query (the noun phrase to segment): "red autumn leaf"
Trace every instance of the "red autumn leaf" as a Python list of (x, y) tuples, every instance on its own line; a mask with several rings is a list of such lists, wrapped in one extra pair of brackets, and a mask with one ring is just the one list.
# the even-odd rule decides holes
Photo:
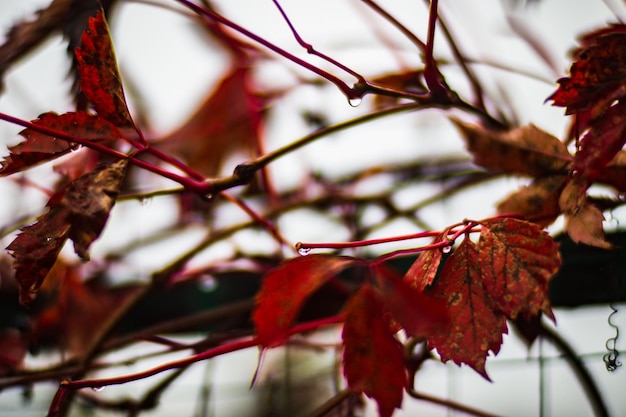
[(578, 113), (591, 110), (596, 114), (602, 113), (602, 109), (618, 98), (624, 96), (623, 86), (626, 81), (626, 25), (614, 25), (610, 27), (587, 34), (581, 41), (581, 48), (576, 53), (576, 60), (570, 68), (570, 77), (565, 77), (558, 80), (559, 88), (547, 99), (552, 101), (555, 106), (566, 107), (566, 114)]
[(501, 311), (510, 319), (515, 319), (521, 314), (528, 318), (542, 311), (553, 318), (548, 297), (548, 283), (560, 267), (561, 261), (557, 243), (536, 224), (512, 218), (501, 219), (491, 219), (481, 222), (481, 233), (478, 246), (479, 254), (478, 261), (482, 270), (482, 281), (495, 307)]
[(133, 293), (141, 289), (136, 285), (121, 286), (114, 289), (102, 284), (101, 280), (93, 279), (85, 281), (82, 275), (80, 265), (71, 265), (59, 260), (50, 272), (41, 291), (45, 292), (49, 281), (57, 281), (59, 287), (47, 294), (51, 302), (40, 312), (35, 315), (31, 338), (39, 344), (54, 344), (75, 354), (80, 354), (84, 351), (84, 347), (95, 337), (110, 316), (111, 312)]
[(403, 393), (407, 383), (404, 361), (404, 352), (401, 344), (394, 336), (384, 318), (385, 310), (381, 302), (367, 283), (351, 298), (345, 310), (345, 322), (342, 335), (343, 341), (343, 366), (348, 385), (353, 391), (362, 392), (377, 402), (380, 417), (390, 417), (396, 408), (400, 407), (402, 403)]
[(329, 280), (336, 276), (339, 272), (355, 261), (353, 259), (326, 255), (311, 255), (291, 259), (283, 263), (269, 272), (265, 276), (262, 287), (258, 295), (257, 304), (253, 317), (259, 342), (264, 347), (271, 347), (279, 345), (287, 338), (289, 329), (307, 298)]
[(91, 103), (98, 114), (102, 117), (120, 128), (134, 128), (134, 124), (130, 115), (126, 102), (108, 26), (103, 13), (99, 11), (95, 17), (89, 18), (88, 25), (81, 38), (81, 45), (74, 50), (78, 65), (79, 84), (82, 91)]
[(601, 170), (596, 178), (596, 182), (600, 182), (611, 186), (620, 192), (626, 192), (626, 151), (622, 150), (616, 154), (612, 161)]
[(602, 171), (614, 158), (623, 147), (626, 142), (626, 102), (621, 101), (607, 109), (601, 118), (591, 123), (590, 128), (580, 141), (579, 149), (575, 156), (573, 170), (585, 177), (594, 180), (602, 175)]
[[(54, 159), (67, 153), (71, 150), (76, 149), (77, 145), (68, 141), (36, 132), (30, 129), (19, 132), (26, 140), (9, 148), (10, 154), (3, 160), (0, 169), (0, 175), (4, 176), (27, 169), (37, 164)], [(120, 131), (112, 124), (97, 116), (90, 115), (84, 112), (72, 112), (59, 115), (51, 112), (40, 115), (33, 123), (49, 128), (83, 139), (88, 139), (94, 141), (99, 141), (107, 139), (112, 140), (122, 137)]]
[(497, 207), (498, 214), (515, 214), (530, 220), (543, 227), (546, 227), (554, 222), (561, 213), (559, 205), (559, 197), (567, 181), (567, 175), (553, 175), (546, 177), (541, 177), (534, 179), (530, 185), (524, 186), (515, 192), (506, 197)]
[(444, 304), (427, 296), (404, 280), (391, 269), (378, 265), (375, 269), (376, 284), (373, 288), (381, 295), (385, 308), (410, 336), (424, 338), (429, 334), (446, 328), (449, 323), (448, 311)]
[(35, 299), (36, 293), (54, 264), (60, 251), (68, 238), (73, 240), (76, 253), (83, 259), (88, 259), (88, 247), (100, 234), (108, 218), (109, 213), (114, 204), (123, 179), (128, 161), (124, 159), (112, 164), (102, 165), (91, 172), (69, 183), (49, 200), (46, 213), (39, 217), (36, 222), (21, 229), (21, 233), (13, 240), (7, 248), (15, 259), (15, 277), (20, 289), (20, 298), (24, 303)]
[(437, 281), (427, 290), (427, 294), (446, 303), (449, 310), (451, 323), (450, 330), (434, 333), (428, 337), (429, 347), (437, 349), (442, 361), (452, 360), (457, 364), (467, 364), (489, 381), (485, 368), (486, 358), (491, 350), (496, 355), (502, 343), (502, 334), (507, 333), (506, 319), (503, 313), (494, 307), (491, 297), (483, 285), (479, 250), (476, 244), (469, 239), (465, 239), (452, 253), (444, 265)]
[(468, 151), (473, 155), (475, 164), (495, 172), (503, 172), (534, 176), (541, 176), (564, 172), (572, 159), (565, 144), (555, 137), (533, 125), (529, 125), (513, 129), (509, 131), (499, 131), (489, 130), (483, 127), (464, 123), (457, 120), (452, 120), (461, 133), (467, 145)]
[(192, 168), (206, 176), (216, 176), (228, 158), (237, 153), (252, 154), (257, 148), (262, 105), (261, 100), (252, 89), (253, 85), (251, 71), (244, 67), (235, 67), (221, 80), (216, 88), (198, 108), (194, 114), (177, 129), (170, 133), (155, 145), (164, 152), (174, 154), (183, 159)]
[[(414, 288), (421, 291), (433, 282), (436, 277), (442, 258), (443, 252), (439, 249), (422, 251), (415, 262), (414, 262), (405, 275), (405, 280)], [(447, 234), (443, 233), (434, 239), (433, 243), (439, 242), (447, 238)]]

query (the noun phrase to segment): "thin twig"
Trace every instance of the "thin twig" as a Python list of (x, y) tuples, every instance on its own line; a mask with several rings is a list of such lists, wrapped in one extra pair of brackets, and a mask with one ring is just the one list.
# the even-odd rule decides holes
[(408, 395), (416, 399), (425, 401), (440, 405), (450, 409), (456, 410), (468, 414), (478, 417), (500, 417), (494, 414), (483, 411), (457, 402), (449, 399), (444, 399), (427, 394), (421, 393), (410, 387), (407, 391)]

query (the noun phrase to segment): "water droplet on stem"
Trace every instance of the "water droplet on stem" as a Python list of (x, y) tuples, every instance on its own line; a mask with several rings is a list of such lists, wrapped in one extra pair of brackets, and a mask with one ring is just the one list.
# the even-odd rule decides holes
[(102, 386), (97, 386), (99, 387), (92, 387), (92, 390), (96, 392), (100, 392), (106, 387)]
[(445, 254), (447, 254), (451, 252), (452, 250), (452, 246), (450, 245), (448, 245), (443, 247), (442, 246), (441, 251)]
[(348, 98), (349, 105), (352, 107), (357, 107), (361, 104), (362, 100), (362, 98), (358, 97), (351, 97), (353, 98)]
[(299, 241), (296, 245), (296, 249), (299, 255), (304, 256), (308, 255), (310, 253), (311, 249), (312, 248), (303, 247), (302, 243), (300, 242)]

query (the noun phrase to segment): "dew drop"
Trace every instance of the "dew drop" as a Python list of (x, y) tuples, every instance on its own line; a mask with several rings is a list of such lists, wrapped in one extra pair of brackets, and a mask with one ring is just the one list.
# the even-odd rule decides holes
[(358, 97), (348, 98), (349, 105), (352, 107), (357, 107), (361, 104), (362, 100), (362, 98)]
[(96, 392), (101, 392), (104, 388), (104, 386), (99, 386), (97, 387), (92, 387), (92, 390)]
[(148, 206), (151, 204), (152, 200), (151, 198), (141, 198), (140, 201), (141, 206), (147, 207)]
[(445, 254), (447, 254), (451, 252), (452, 248), (452, 246), (450, 245), (446, 246), (445, 246), (441, 248), (442, 252)]
[(213, 194), (207, 193), (208, 194), (201, 195), (202, 200), (207, 201), (205, 202), (210, 202), (214, 199), (214, 195)]
[(297, 242), (295, 246), (297, 251), (299, 255), (304, 256), (308, 255), (310, 253), (311, 249), (312, 248), (303, 247), (301, 242)]

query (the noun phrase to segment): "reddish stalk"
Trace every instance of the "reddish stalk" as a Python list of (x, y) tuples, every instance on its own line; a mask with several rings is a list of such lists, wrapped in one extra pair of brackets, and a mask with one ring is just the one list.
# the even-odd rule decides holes
[[(128, 158), (129, 162), (139, 167), (169, 179), (178, 183), (190, 191), (205, 194), (212, 188), (204, 181), (196, 180), (176, 174), (144, 161), (136, 157), (137, 151), (133, 154), (129, 156), (124, 153), (108, 147), (96, 142), (81, 138), (53, 129), (17, 118), (4, 113), (0, 113), (0, 119), (14, 124), (19, 125), (37, 132), (81, 145), (107, 155), (120, 159)], [(166, 155), (168, 163), (175, 160)], [(177, 163), (176, 166), (180, 167), (182, 163)]]
[(439, 72), (435, 62), (433, 53), (434, 49), (435, 30), (438, 17), (438, 0), (431, 0), (429, 15), (427, 39), (426, 48), (424, 52), (425, 69), (424, 74), (425, 81), (432, 95), (439, 98), (447, 97), (448, 89), (439, 81)]
[[(105, 386), (122, 384), (150, 377), (168, 370), (181, 368), (197, 362), (213, 358), (225, 354), (245, 349), (259, 345), (257, 338), (248, 338), (212, 348), (203, 352), (182, 359), (169, 362), (148, 370), (136, 373), (116, 377), (97, 379), (89, 379), (74, 381), (61, 381), (61, 386), (57, 395), (65, 396), (65, 391), (84, 388), (100, 388)], [(289, 332), (289, 336), (297, 334), (309, 332), (327, 326), (340, 323), (344, 320), (343, 316), (334, 316), (294, 326)]]
[(365, 83), (365, 79), (363, 76), (332, 58), (316, 50), (313, 45), (304, 41), (297, 31), (282, 7), (277, 0), (273, 0), (273, 2), (276, 6), (285, 21), (286, 22), (299, 45), (305, 49), (307, 53), (319, 57), (351, 75), (358, 79), (358, 83)]
[(292, 246), (290, 243), (280, 232), (272, 223), (252, 209), (246, 202), (237, 197), (233, 196), (228, 193), (222, 191), (219, 195), (227, 200), (241, 208), (244, 212), (250, 216), (253, 220), (270, 233), (275, 240), (280, 244), (291, 248)]
[(348, 99), (359, 99), (363, 95), (357, 92), (340, 79), (332, 74), (301, 59), (272, 43), (250, 31), (215, 12), (197, 5), (187, 0), (176, 0), (196, 13), (205, 17), (216, 21), (238, 32), (283, 57), (308, 70), (326, 79), (339, 88)]

